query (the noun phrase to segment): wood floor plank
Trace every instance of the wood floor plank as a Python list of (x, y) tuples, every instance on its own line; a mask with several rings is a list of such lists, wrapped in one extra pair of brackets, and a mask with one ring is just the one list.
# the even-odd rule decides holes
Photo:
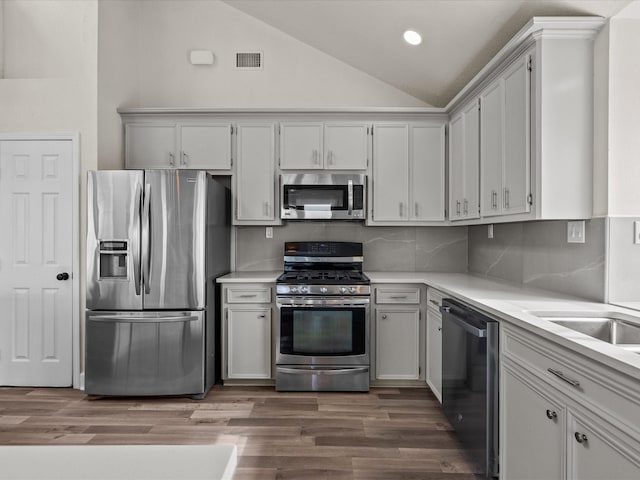
[(90, 397), (74, 389), (0, 387), (0, 445), (90, 444), (94, 445), (193, 444), (235, 444), (238, 449), (238, 465), (233, 480), (397, 480), (469, 480), (474, 478), (473, 469), (463, 453), (452, 429), (433, 394), (426, 388), (373, 388), (369, 393), (317, 392), (276, 392), (273, 387), (234, 387), (216, 385), (204, 400), (198, 401), (185, 397)]

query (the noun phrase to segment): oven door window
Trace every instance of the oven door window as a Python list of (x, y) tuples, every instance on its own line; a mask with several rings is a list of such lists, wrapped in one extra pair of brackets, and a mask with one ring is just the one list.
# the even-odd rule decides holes
[(281, 327), (280, 350), (281, 354), (312, 356), (336, 356), (361, 355), (365, 353), (366, 328), (366, 308), (309, 308), (283, 307), (281, 311)]

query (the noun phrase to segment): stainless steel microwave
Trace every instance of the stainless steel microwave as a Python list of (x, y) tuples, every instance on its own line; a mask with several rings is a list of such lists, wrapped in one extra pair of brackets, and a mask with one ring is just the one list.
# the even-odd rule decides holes
[(295, 220), (307, 219), (330, 220), (363, 220), (366, 216), (366, 174), (330, 174), (306, 173), (304, 174), (282, 174), (280, 183), (281, 193), (281, 218)]

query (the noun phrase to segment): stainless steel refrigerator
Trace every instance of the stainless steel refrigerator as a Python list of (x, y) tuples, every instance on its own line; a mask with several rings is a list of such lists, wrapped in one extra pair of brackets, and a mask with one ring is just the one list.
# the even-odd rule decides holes
[(203, 171), (189, 170), (124, 170), (120, 171), (89, 171), (87, 185), (87, 275), (85, 341), (85, 393), (96, 395), (167, 395), (186, 394), (196, 398), (204, 397), (215, 381), (216, 361), (216, 319), (219, 297), (214, 278), (229, 272), (230, 265), (230, 194), (228, 189), (214, 177)]

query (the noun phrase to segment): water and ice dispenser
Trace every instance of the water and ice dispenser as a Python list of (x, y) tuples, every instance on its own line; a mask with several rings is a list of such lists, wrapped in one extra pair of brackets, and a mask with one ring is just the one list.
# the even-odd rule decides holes
[(124, 240), (108, 240), (104, 241), (100, 241), (100, 248), (99, 252), (100, 260), (100, 268), (99, 277), (102, 279), (123, 279), (128, 278), (128, 241)]

